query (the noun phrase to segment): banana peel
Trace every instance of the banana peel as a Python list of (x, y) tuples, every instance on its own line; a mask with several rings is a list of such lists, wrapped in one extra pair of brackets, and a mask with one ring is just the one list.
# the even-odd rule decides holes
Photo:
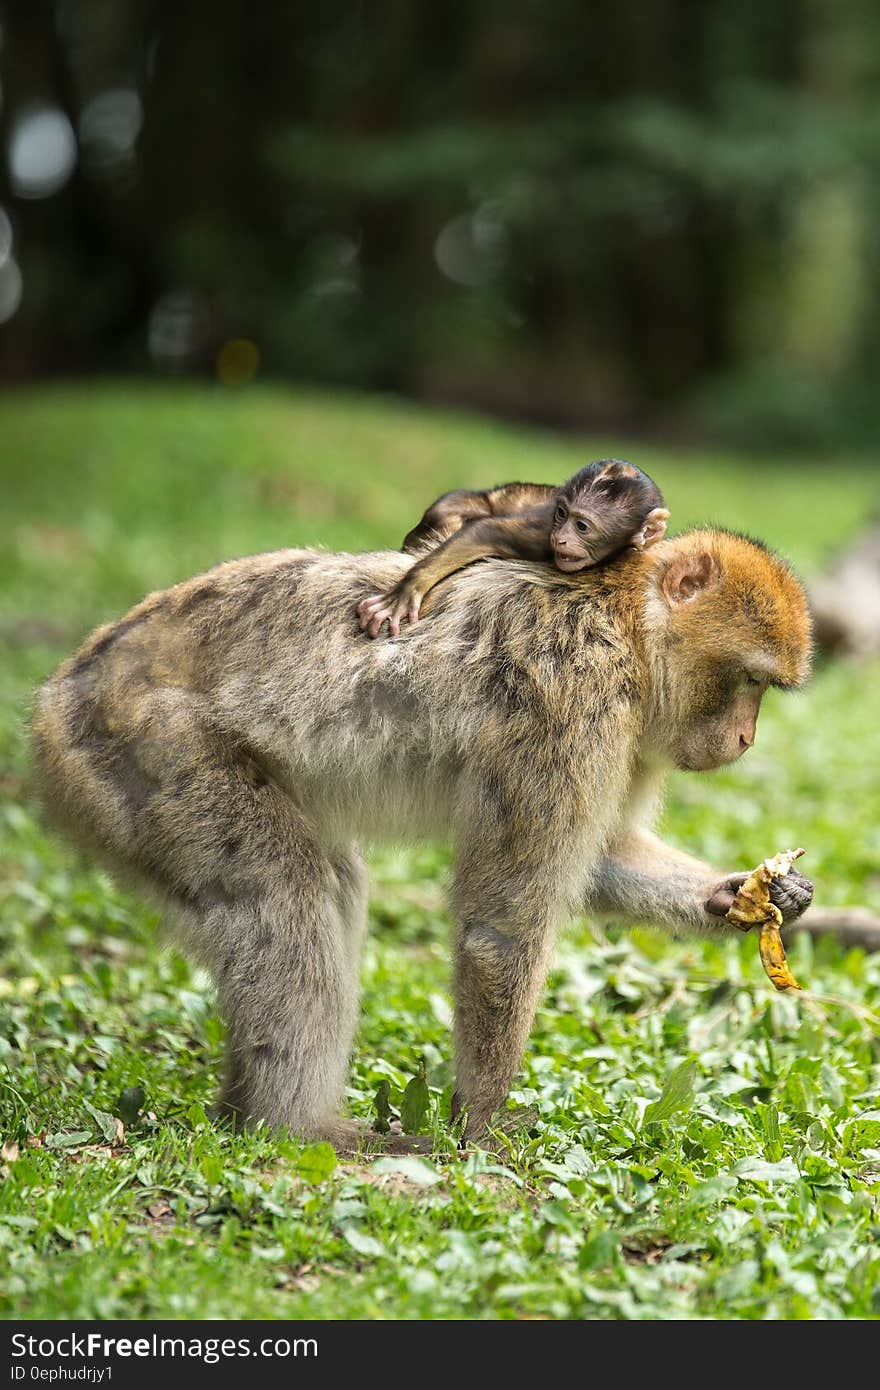
[(800, 848), (778, 854), (761, 862), (740, 887), (733, 903), (725, 918), (744, 932), (755, 926), (759, 926), (759, 952), (763, 968), (777, 990), (802, 989), (788, 967), (780, 930), (783, 920), (782, 913), (770, 898), (769, 889), (774, 878), (784, 877), (790, 870), (794, 861), (803, 855), (804, 850)]
[(763, 968), (777, 990), (782, 991), (790, 989), (801, 990), (802, 988), (793, 975), (788, 965), (784, 948), (778, 925), (774, 923), (765, 923), (760, 926), (759, 943), (759, 952)]

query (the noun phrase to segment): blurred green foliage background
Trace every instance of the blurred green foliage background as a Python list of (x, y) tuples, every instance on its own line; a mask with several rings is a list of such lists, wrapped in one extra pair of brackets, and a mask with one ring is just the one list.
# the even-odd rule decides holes
[(12, 379), (96, 369), (253, 376), (338, 383), (466, 404), (547, 423), (718, 437), (763, 447), (870, 443), (879, 423), (876, 389), (880, 124), (880, 11), (867, 0), (726, 0), (627, 0), (587, 5), (578, 0), (449, 0), (449, 4), (216, 0), (210, 5), (157, 0), (8, 0), (1, 4), (0, 83), (0, 374)]

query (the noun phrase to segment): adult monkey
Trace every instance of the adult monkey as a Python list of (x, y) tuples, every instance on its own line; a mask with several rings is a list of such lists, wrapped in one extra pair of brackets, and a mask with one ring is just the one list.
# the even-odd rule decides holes
[[(487, 562), (432, 591), (427, 620), (394, 640), (371, 642), (357, 632), (355, 609), (365, 590), (389, 587), (410, 561), (397, 553), (341, 556), (291, 550), (236, 561), (147, 599), (120, 621), (98, 630), (42, 689), (33, 729), (46, 806), (73, 835), (161, 899), (179, 941), (213, 972), (230, 1035), (224, 1103), (230, 1111), (352, 1148), (361, 1131), (338, 1114), (356, 1021), (366, 885), (358, 838), (451, 835), (458, 851), (454, 885), (457, 1105), (467, 1106), (467, 1137), (478, 1138), (503, 1100), (523, 1053), (560, 918), (596, 905), (673, 928), (726, 934), (723, 916), (744, 874), (725, 875), (663, 844), (645, 828), (669, 767), (703, 770), (733, 761), (753, 742), (760, 701), (768, 686), (797, 687), (809, 670), (810, 630), (804, 591), (783, 562), (756, 543), (718, 531), (695, 531), (570, 577), (543, 565)], [(786, 919), (809, 906), (812, 886), (794, 871), (776, 889)]]

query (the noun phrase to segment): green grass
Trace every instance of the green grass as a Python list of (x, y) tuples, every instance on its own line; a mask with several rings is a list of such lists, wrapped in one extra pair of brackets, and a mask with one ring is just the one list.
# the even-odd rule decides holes
[[(234, 555), (311, 540), (336, 548), (395, 545), (432, 496), (449, 486), (563, 477), (588, 458), (613, 451), (643, 462), (665, 489), (676, 525), (712, 519), (765, 536), (809, 574), (844, 540), (876, 499), (871, 470), (838, 458), (812, 465), (665, 451), (618, 439), (573, 441), (356, 397), (89, 385), (0, 397), (0, 969), (0, 1309), (6, 1317), (494, 1318), (498, 1317), (729, 1318), (875, 1317), (880, 1311), (877, 1210), (880, 1187), (879, 960), (826, 943), (792, 949), (793, 968), (809, 990), (796, 999), (776, 995), (761, 971), (754, 940), (677, 944), (643, 927), (627, 935), (580, 922), (564, 936), (511, 1105), (532, 1107), (538, 1116), (498, 1142), (498, 1153), (399, 1168), (392, 1163), (328, 1165), (325, 1153), (256, 1135), (232, 1137), (206, 1121), (222, 1056), (222, 1030), (208, 981), (156, 941), (154, 915), (44, 831), (26, 791), (24, 723), (31, 688), (93, 626), (158, 588)], [(823, 903), (880, 902), (878, 666), (821, 668), (805, 694), (768, 697), (756, 748), (738, 767), (709, 776), (674, 777), (663, 827), (670, 838), (726, 868), (748, 867), (764, 855), (800, 842)], [(369, 1117), (378, 1084), (390, 1082), (393, 1102), (425, 1056), (436, 1124), (451, 1082), (444, 848), (373, 855), (372, 929), (364, 963), (364, 1013), (351, 1075), (350, 1108)], [(115, 1143), (119, 1091), (142, 1086), (145, 1114)]]

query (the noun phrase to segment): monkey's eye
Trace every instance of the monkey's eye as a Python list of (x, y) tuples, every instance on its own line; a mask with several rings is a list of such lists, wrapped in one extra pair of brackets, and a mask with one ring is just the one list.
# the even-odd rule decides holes
[(587, 522), (579, 519), (576, 523), (576, 529), (581, 534), (586, 534), (590, 528)]
[(746, 685), (750, 687), (759, 687), (764, 683), (762, 679), (746, 673)]
[(556, 508), (554, 520), (558, 523), (564, 522), (567, 516), (567, 512), (564, 506), (561, 505)]

